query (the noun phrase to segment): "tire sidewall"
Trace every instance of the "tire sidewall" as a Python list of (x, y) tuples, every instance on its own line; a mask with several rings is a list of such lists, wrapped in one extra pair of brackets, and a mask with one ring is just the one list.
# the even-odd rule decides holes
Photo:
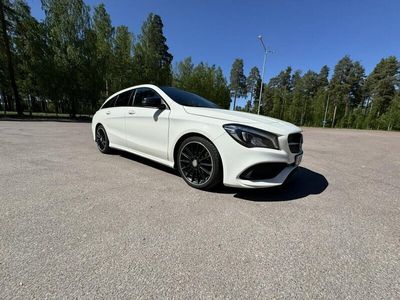
[[(107, 133), (104, 127), (105, 126), (99, 125), (96, 129), (96, 144), (99, 151), (103, 153), (109, 153), (110, 151), (109, 145), (109, 141)], [(106, 144), (104, 148), (105, 149), (101, 149), (98, 144), (97, 141), (97, 133), (101, 130), (102, 130), (104, 134), (105, 138)]]
[[(206, 190), (210, 189), (216, 185), (221, 182), (221, 160), (217, 149), (211, 142), (204, 138), (195, 136), (196, 137), (190, 137), (183, 141), (178, 150), (177, 157), (177, 163), (178, 171), (186, 183), (192, 187), (199, 189), (203, 189)], [(181, 169), (181, 164), (180, 159), (182, 150), (191, 142), (195, 142), (200, 144), (205, 147), (210, 154), (211, 159), (213, 165), (212, 172), (209, 178), (205, 183), (199, 184), (194, 184), (188, 180), (184, 174)]]

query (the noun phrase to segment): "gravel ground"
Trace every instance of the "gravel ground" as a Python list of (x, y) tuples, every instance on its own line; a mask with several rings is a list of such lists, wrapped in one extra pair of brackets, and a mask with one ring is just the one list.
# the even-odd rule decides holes
[(400, 299), (400, 133), (368, 131), (304, 128), (304, 159), (300, 170), (284, 188), (253, 191), (221, 188), (214, 192), (203, 192), (190, 188), (175, 172), (149, 161), (121, 152), (111, 155), (103, 155), (97, 150), (90, 133), (90, 124), (54, 122), (12, 122), (0, 121), (0, 298), (248, 298)]

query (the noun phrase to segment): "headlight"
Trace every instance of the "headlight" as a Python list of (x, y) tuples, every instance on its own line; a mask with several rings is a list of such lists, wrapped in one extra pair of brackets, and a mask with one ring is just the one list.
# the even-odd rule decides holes
[(272, 133), (255, 128), (243, 125), (235, 124), (227, 124), (222, 126), (231, 137), (235, 139), (239, 143), (248, 148), (257, 147), (276, 149), (279, 149), (278, 136)]

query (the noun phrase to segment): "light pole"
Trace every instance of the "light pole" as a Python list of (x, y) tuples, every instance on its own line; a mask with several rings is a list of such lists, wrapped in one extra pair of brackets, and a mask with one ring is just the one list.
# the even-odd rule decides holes
[(325, 127), (327, 120), (326, 122), (328, 108), (329, 102), (329, 98), (330, 94), (328, 89), (328, 93), (327, 100), (325, 110), (323, 124), (323, 128)]
[(268, 51), (264, 43), (262, 35), (259, 35), (258, 37), (261, 43), (264, 50), (264, 56), (262, 70), (261, 79), (261, 83), (259, 99), (258, 109), (257, 114), (260, 114), (260, 110), (262, 97), (263, 87), (263, 82), (265, 67), (266, 62), (267, 54), (271, 52), (272, 51)]

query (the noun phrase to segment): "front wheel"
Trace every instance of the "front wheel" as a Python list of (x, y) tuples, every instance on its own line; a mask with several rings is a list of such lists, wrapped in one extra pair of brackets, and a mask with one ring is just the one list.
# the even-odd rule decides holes
[(187, 138), (179, 147), (177, 158), (177, 164), (178, 170), (183, 179), (191, 186), (198, 189), (209, 190), (222, 182), (222, 168), (221, 159), (217, 149), (210, 141), (204, 138), (195, 136)]

